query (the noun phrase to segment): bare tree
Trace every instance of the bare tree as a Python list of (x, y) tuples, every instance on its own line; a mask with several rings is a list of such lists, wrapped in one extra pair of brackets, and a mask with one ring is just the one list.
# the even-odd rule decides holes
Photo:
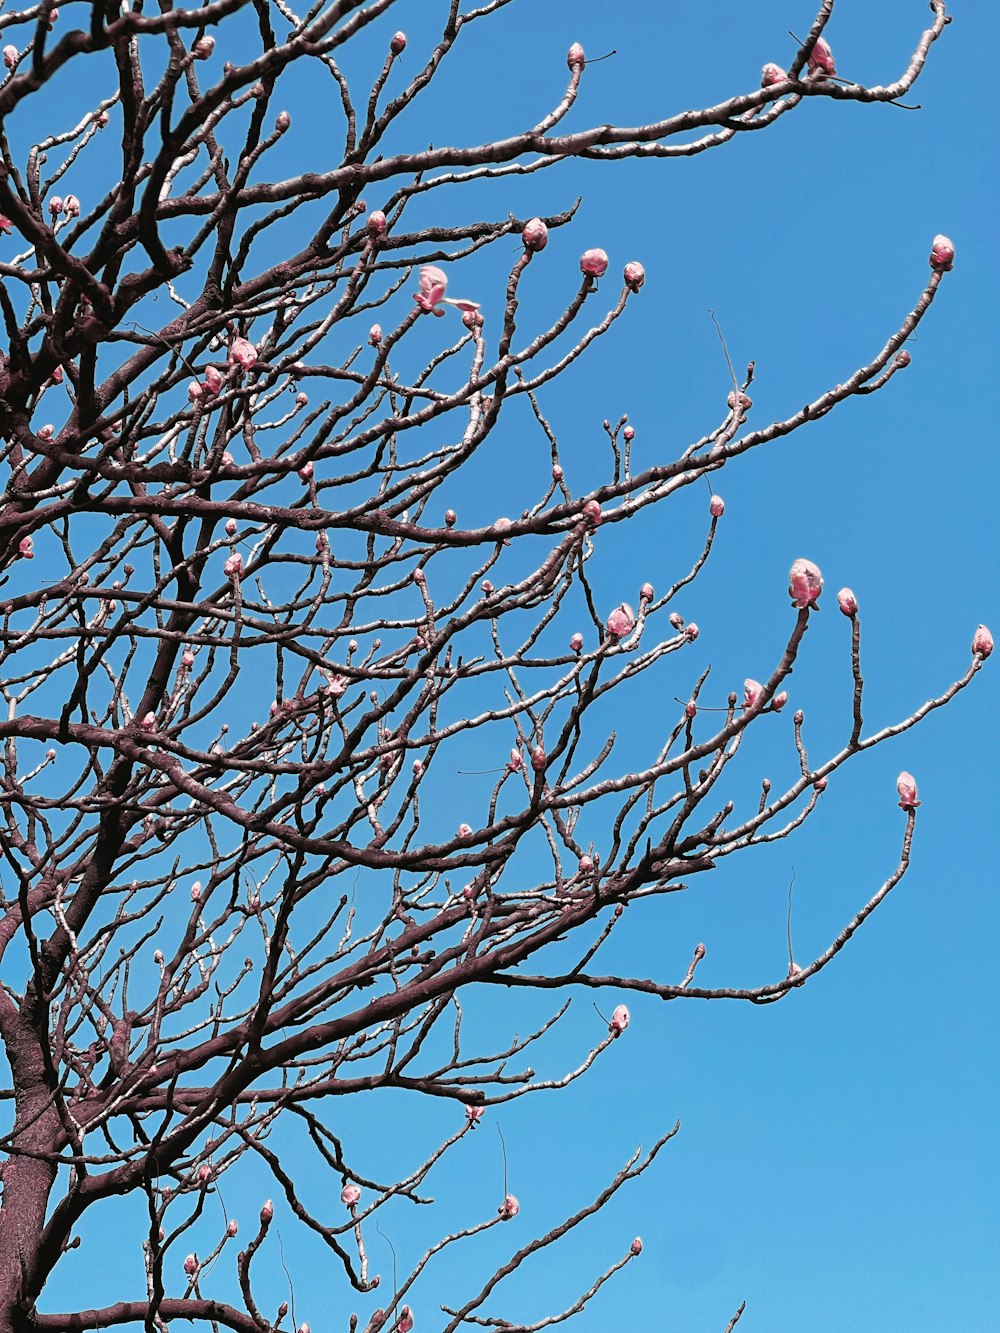
[[(0, 1028), (8, 1069), (0, 1215), (0, 1329), (72, 1329), (196, 1320), (251, 1333), (289, 1326), (295, 1310), (265, 1308), (254, 1274), (275, 1258), (274, 1217), (281, 1208), (326, 1248), (343, 1278), (324, 1327), (411, 1329), (414, 1285), (440, 1254), (512, 1219), (519, 1203), (504, 1185), (497, 1212), (431, 1238), (411, 1272), (379, 1273), (367, 1252), (382, 1209), (411, 1200), (491, 1107), (582, 1078), (628, 1028), (628, 994), (773, 1003), (823, 970), (905, 874), (919, 799), (912, 777), (900, 775), (900, 857), (826, 948), (751, 988), (699, 986), (700, 944), (682, 977), (609, 975), (598, 956), (628, 907), (684, 889), (733, 853), (789, 836), (818, 810), (826, 781), (853, 758), (910, 728), (969, 684), (993, 646), (980, 626), (966, 673), (895, 725), (865, 730), (858, 605), (847, 588), (836, 599), (849, 622), (855, 703), (839, 750), (810, 756), (801, 710), (789, 727), (795, 779), (740, 810), (726, 789), (748, 728), (774, 726), (823, 584), (808, 558), (791, 564), (789, 632), (768, 678), (709, 708), (705, 674), (680, 687), (696, 628), (673, 608), (709, 558), (724, 506), (712, 495), (703, 545), (668, 588), (635, 588), (635, 605), (599, 606), (587, 570), (608, 531), (855, 397), (880, 391), (910, 360), (904, 345), (928, 310), (955, 254), (947, 237), (934, 239), (929, 282), (869, 362), (784, 420), (749, 429), (751, 364), (719, 415), (674, 461), (634, 471), (628, 422), (605, 423), (611, 461), (602, 485), (577, 495), (543, 393), (624, 315), (645, 280), (638, 260), (613, 284), (603, 250), (584, 251), (579, 284), (545, 328), (521, 330), (517, 304), (551, 232), (573, 217), (495, 218), (407, 228), (420, 197), (577, 158), (684, 157), (770, 126), (809, 99), (889, 103), (908, 93), (948, 20), (940, 0), (897, 81), (869, 88), (838, 78), (824, 33), (834, 1), (824, 0), (788, 69), (766, 65), (761, 87), (646, 125), (559, 132), (587, 71), (583, 49), (570, 47), (568, 83), (542, 121), (495, 142), (394, 153), (383, 148), (469, 26), (508, 3), (444, 4), (440, 39), (406, 83), (399, 71), (407, 38), (396, 32), (371, 87), (351, 87), (341, 51), (392, 12), (393, 0), (336, 0), (298, 16), (284, 0), (217, 0), (197, 10), (92, 5), (82, 28), (42, 5), (7, 15), (0, 117), (12, 125), (52, 121), (49, 96), (64, 68), (102, 94), (80, 122), (36, 141), (21, 161), (0, 137), (0, 228), (11, 237), (0, 270), (8, 349), (0, 362), (4, 693)], [(476, 987), (608, 992), (606, 1030), (570, 1067), (538, 1074), (518, 1062), (566, 1012), (562, 997), (528, 1035), (484, 1048), (463, 1038), (462, 993)], [(145, 1202), (145, 1233), (134, 1238), (138, 1286), (101, 1310), (45, 1312), (43, 1290), (92, 1212), (127, 1194)], [(514, 1326), (490, 1314), (498, 1285), (646, 1171), (675, 1130), (665, 1134), (556, 1228), (533, 1236), (444, 1303), (438, 1326), (537, 1329), (569, 1318), (643, 1248), (637, 1238), (566, 1307)], [(329, 1125), (336, 1097), (390, 1089), (437, 1100), (441, 1132), (400, 1179), (382, 1180)], [(525, 480), (522, 512), (469, 528), (450, 507), (469, 459), (502, 436), (502, 408), (516, 398), (529, 405), (547, 461), (544, 486)], [(277, 91), (297, 76), (340, 105), (336, 166), (288, 177), (280, 167), (290, 123)], [(652, 671), (683, 691), (635, 772), (617, 768), (605, 701)], [(446, 295), (466, 256), (491, 248), (498, 268), (515, 241), (498, 328), (468, 299)], [(274, 1179), (249, 1241), (215, 1204), (252, 1164)], [(217, 69), (213, 32), (251, 18), (258, 52)], [(85, 166), (112, 132), (121, 155), (102, 195)], [(459, 784), (470, 755), (497, 776), (481, 809)], [(279, 1147), (278, 1117), (299, 1148)]]

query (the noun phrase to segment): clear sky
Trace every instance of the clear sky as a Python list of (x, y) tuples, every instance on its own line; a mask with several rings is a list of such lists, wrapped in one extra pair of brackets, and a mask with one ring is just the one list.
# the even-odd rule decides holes
[[(894, 796), (897, 771), (911, 769), (921, 788), (913, 867), (899, 888), (827, 971), (771, 1008), (629, 999), (633, 1025), (586, 1080), (492, 1114), (434, 1182), (442, 1207), (390, 1214), (402, 1269), (450, 1224), (489, 1214), (501, 1195), (498, 1120), (522, 1214), (476, 1255), (434, 1268), (412, 1301), (422, 1333), (468, 1272), (590, 1199), (630, 1154), (680, 1118), (683, 1128), (648, 1174), (554, 1253), (521, 1273), (495, 1312), (530, 1320), (560, 1308), (641, 1233), (646, 1249), (578, 1318), (580, 1333), (627, 1327), (719, 1333), (743, 1298), (746, 1330), (937, 1333), (998, 1327), (1000, 1219), (995, 1121), (998, 1098), (995, 960), (997, 933), (997, 660), (956, 703), (901, 739), (846, 767), (825, 793), (820, 813), (799, 836), (728, 864), (687, 895), (648, 906), (608, 951), (605, 967), (678, 980), (697, 941), (707, 945), (702, 984), (753, 986), (785, 975), (785, 892), (795, 870), (795, 947), (800, 963), (820, 953), (896, 864), (904, 820)], [(566, 459), (603, 458), (600, 422), (627, 411), (636, 429), (636, 465), (668, 461), (720, 419), (730, 383), (709, 310), (717, 312), (736, 368), (757, 360), (751, 425), (786, 416), (874, 356), (923, 290), (932, 235), (953, 237), (957, 262), (911, 349), (912, 365), (884, 390), (731, 465), (714, 483), (728, 505), (710, 565), (679, 608), (702, 627), (697, 656), (637, 690), (619, 725), (621, 767), (643, 756), (647, 727), (709, 661), (720, 701), (747, 676), (767, 678), (790, 628), (786, 570), (799, 554), (820, 564), (829, 589), (792, 682), (792, 705), (806, 708), (812, 758), (839, 747), (849, 727), (849, 629), (831, 594), (848, 583), (859, 597), (870, 723), (901, 718), (964, 672), (977, 623), (998, 629), (996, 314), (999, 302), (996, 77), (1000, 9), (958, 0), (906, 110), (811, 101), (772, 129), (692, 160), (569, 164), (514, 183), (496, 182), (439, 202), (450, 218), (555, 212), (583, 196), (578, 216), (533, 264), (523, 317), (545, 319), (578, 285), (577, 255), (591, 245), (607, 249), (616, 281), (624, 260), (642, 260), (648, 283), (611, 336), (543, 397)], [(652, 0), (519, 0), (469, 34), (436, 84), (402, 121), (394, 146), (473, 141), (533, 124), (561, 95), (570, 41), (613, 58), (589, 67), (567, 129), (611, 120), (632, 125), (755, 86), (764, 60), (786, 64), (815, 13), (809, 0), (712, 0), (684, 5)], [(700, 548), (708, 494), (699, 486), (607, 541), (590, 568), (607, 606), (679, 575)], [(924, 0), (840, 1), (827, 33), (842, 73), (871, 85), (898, 78), (930, 13)], [(336, 1108), (337, 1126), (373, 1174), (454, 1128), (455, 1110), (383, 1097)], [(285, 1260), (296, 1274), (298, 1313), (318, 1332), (347, 1327), (340, 1285), (284, 1215)], [(464, 505), (520, 513), (525, 439), (498, 432), (470, 475)], [(109, 1292), (94, 1233), (41, 1304), (47, 1309), (142, 1292), (130, 1246), (128, 1291)], [(289, 172), (321, 165), (333, 108), (290, 97)], [(602, 1031), (586, 994), (537, 1062), (548, 1077), (574, 1066)], [(466, 1007), (497, 1048), (544, 1009), (493, 991)], [(444, 5), (418, 0), (393, 10), (375, 45), (400, 26), (410, 38), (404, 69), (416, 68)], [(742, 758), (743, 783), (790, 772), (791, 718)], [(499, 313), (505, 276), (497, 255), (469, 259), (453, 288)], [(248, 1226), (267, 1184), (227, 1199)], [(371, 1236), (373, 1263), (385, 1267), (388, 1250)]]

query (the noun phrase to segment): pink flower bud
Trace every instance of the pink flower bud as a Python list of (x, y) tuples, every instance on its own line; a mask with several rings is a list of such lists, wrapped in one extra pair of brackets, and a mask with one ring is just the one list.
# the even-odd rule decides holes
[(29, 535), (20, 539), (18, 546), (19, 553), (21, 557), (29, 560), (34, 558), (33, 543), (33, 538)]
[(579, 43), (574, 42), (569, 49), (567, 56), (567, 65), (571, 70), (577, 65), (582, 66), (585, 62), (585, 55), (584, 50)]
[(201, 882), (196, 880), (193, 884), (190, 891), (191, 901), (196, 902), (200, 900), (202, 885), (201, 887)]
[(930, 266), (937, 271), (947, 271), (952, 268), (955, 256), (955, 250), (952, 241), (946, 236), (939, 234), (934, 237), (929, 260)]
[(466, 1105), (465, 1110), (465, 1114), (467, 1119), (474, 1124), (481, 1119), (485, 1111), (485, 1107), (476, 1105)]
[(769, 87), (787, 80), (788, 76), (785, 70), (775, 63), (769, 62), (764, 65), (762, 70), (761, 87)]
[(452, 508), (445, 511), (445, 523), (448, 528), (453, 528), (457, 522), (457, 514)]
[(627, 442), (631, 442), (635, 436), (635, 431), (633, 427), (627, 424), (623, 431), (623, 437)]
[(710, 498), (710, 515), (713, 517), (721, 517), (725, 511), (725, 503), (721, 496), (714, 494)]
[(789, 592), (793, 600), (793, 605), (800, 609), (816, 605), (823, 586), (823, 579), (818, 567), (807, 559), (799, 558), (793, 562), (790, 571), (790, 579)]
[(696, 715), (697, 711), (697, 705), (693, 700), (689, 700), (685, 706), (685, 716), (692, 720)]
[(441, 269), (432, 265), (426, 265), (421, 268), (419, 275), (419, 291), (414, 294), (414, 299), (420, 309), (426, 312), (432, 311), (437, 304), (443, 300), (447, 285), (447, 277)]
[(484, 595), (488, 596), (492, 594), (494, 590), (494, 586), (488, 579), (484, 579), (481, 585), (481, 590)]
[(243, 573), (243, 567), (242, 556), (238, 552), (232, 554), (224, 563), (224, 572), (234, 583), (238, 583), (242, 577)]
[(403, 52), (407, 43), (407, 39), (405, 33), (401, 31), (397, 31), (393, 36), (390, 42), (390, 49), (392, 53), (397, 55)]
[(253, 345), (246, 338), (236, 337), (229, 350), (228, 361), (231, 366), (238, 366), (244, 370), (251, 370), (257, 361), (257, 352)]
[(273, 1203), (269, 1198), (265, 1202), (260, 1211), (260, 1220), (262, 1225), (268, 1225), (273, 1217)]
[(12, 222), (6, 215), (0, 214), (0, 233), (8, 235), (12, 234), (13, 226)]
[(3, 61), (8, 70), (13, 70), (18, 62), (18, 50), (16, 46), (12, 45), (6, 45), (3, 49)]
[(643, 1243), (640, 1237), (635, 1237), (630, 1246), (630, 1251), (633, 1256), (638, 1256), (642, 1251), (643, 1247)]
[(458, 826), (457, 835), (460, 839), (467, 839), (471, 837), (473, 833), (472, 827), (468, 823), (463, 823)]
[(236, 519), (232, 517), (226, 520), (225, 530), (228, 535), (231, 536), (235, 535), (238, 529), (238, 524)]
[(164, 955), (162, 951), (157, 948), (154, 952), (154, 963), (161, 967), (164, 963)]
[(211, 365), (206, 368), (205, 375), (205, 389), (210, 394), (217, 394), (221, 389), (223, 381), (221, 373), (215, 365)]
[(850, 588), (845, 587), (840, 590), (837, 595), (838, 604), (840, 609), (844, 615), (852, 618), (857, 614), (858, 608), (858, 604), (855, 596)]
[(231, 1238), (236, 1236), (238, 1232), (238, 1223), (236, 1219), (232, 1219), (228, 1222), (227, 1227), (226, 1234)]
[(63, 199), (59, 196), (53, 196), (50, 200), (48, 206), (50, 213), (54, 219), (63, 209)]
[(827, 785), (827, 777), (819, 777), (813, 785), (815, 790), (819, 793), (825, 792)]
[(189, 1276), (193, 1276), (198, 1270), (199, 1264), (195, 1254), (189, 1254), (185, 1259), (183, 1264), (184, 1272)]
[(397, 1324), (397, 1333), (411, 1333), (414, 1326), (414, 1320), (409, 1306), (403, 1306), (400, 1313), (400, 1317)]
[(781, 691), (772, 698), (772, 709), (778, 713), (786, 706), (788, 699), (788, 693), (785, 691)]
[(349, 1183), (344, 1185), (340, 1196), (342, 1201), (347, 1207), (352, 1208), (358, 1203), (361, 1195), (360, 1188), (355, 1184)]
[(190, 650), (186, 650), (182, 655), (181, 664), (186, 670), (193, 666), (195, 660), (194, 654)]
[(309, 401), (308, 396), (305, 392), (301, 391), (296, 394), (295, 400), (296, 406), (302, 407), (307, 406)]
[(994, 642), (990, 631), (986, 626), (981, 624), (974, 635), (972, 643), (972, 653), (984, 659), (990, 656), (993, 650)]
[(423, 773), (424, 767), (422, 760), (416, 759), (413, 763), (413, 772), (416, 777), (420, 777)]
[(685, 629), (685, 634), (690, 641), (693, 641), (697, 639), (700, 633), (699, 628), (695, 622), (690, 622)]
[(745, 393), (730, 391), (727, 397), (727, 404), (731, 410), (737, 411), (741, 414), (747, 411), (752, 405), (752, 401)]
[(375, 348), (381, 343), (383, 335), (381, 325), (376, 323), (371, 326), (369, 334), (369, 344)]
[(759, 682), (751, 678), (747, 678), (744, 683), (744, 700), (742, 705), (744, 709), (749, 709), (753, 707), (757, 701), (763, 688)]
[(623, 1005), (619, 1005), (614, 1009), (609, 1026), (609, 1030), (613, 1035), (618, 1036), (629, 1026), (630, 1016), (627, 1006)]
[(191, 381), (187, 387), (187, 394), (190, 401), (195, 402), (202, 397), (203, 391), (202, 385), (196, 381)]
[(207, 33), (195, 41), (192, 47), (192, 53), (197, 60), (204, 60), (210, 58), (214, 51), (215, 45), (215, 38)]
[(541, 772), (545, 770), (547, 759), (546, 753), (543, 747), (540, 745), (532, 749), (531, 760), (532, 769), (536, 772)]
[(582, 633), (576, 632), (571, 636), (570, 643), (570, 647), (573, 652), (578, 653), (582, 650), (584, 642)]
[(81, 209), (79, 200), (75, 195), (71, 194), (65, 197), (63, 206), (66, 217), (73, 218), (79, 217)]
[(557, 463), (552, 466), (552, 477), (554, 481), (558, 482), (562, 480), (564, 475), (564, 470), (560, 464)]
[(669, 616), (669, 622), (674, 629), (679, 631), (683, 629), (684, 625), (684, 618), (677, 612), (672, 612)]
[(519, 1213), (519, 1203), (516, 1197), (511, 1194), (507, 1194), (498, 1210), (498, 1214), (502, 1220), (510, 1220)]
[(376, 238), (381, 238), (387, 233), (387, 219), (385, 213), (381, 210), (375, 210), (368, 215), (366, 226), (369, 236)]
[(830, 47), (823, 38), (818, 37), (808, 57), (808, 70), (815, 77), (834, 76), (836, 72), (834, 58)]
[(637, 261), (630, 261), (624, 266), (623, 277), (624, 283), (633, 293), (637, 293), (644, 283), (645, 275), (643, 265)]
[(905, 810), (917, 808), (921, 804), (917, 799), (917, 788), (916, 781), (910, 773), (904, 771), (899, 774), (897, 781), (897, 790), (900, 798), (899, 807)]
[(509, 761), (508, 765), (511, 770), (515, 772), (520, 771), (522, 764), (522, 757), (520, 753), (516, 748), (511, 748), (509, 755)]
[(298, 475), (301, 480), (305, 482), (309, 481), (313, 477), (314, 471), (314, 467), (312, 461), (307, 461), (298, 471)]
[(540, 218), (536, 217), (529, 220), (525, 225), (522, 231), (522, 241), (527, 251), (536, 252), (545, 248), (548, 240), (548, 227)]
[(45, 441), (49, 441), (53, 438), (54, 428), (52, 424), (45, 424), (38, 430), (38, 439)]
[(894, 360), (895, 364), (901, 368), (905, 368), (909, 366), (911, 361), (911, 355), (906, 349), (902, 349), (896, 353)]
[(640, 589), (640, 602), (651, 602), (654, 598), (654, 587), (648, 582), (644, 582)]
[(581, 272), (588, 276), (599, 278), (606, 272), (608, 265), (608, 257), (605, 251), (598, 248), (586, 250), (581, 257), (580, 262)]
[(156, 731), (156, 721), (155, 714), (150, 711), (145, 714), (141, 720), (140, 725), (144, 730)]
[(629, 604), (623, 602), (609, 614), (606, 624), (609, 635), (616, 639), (627, 637), (635, 627), (635, 613)]
[(584, 518), (595, 527), (599, 526), (602, 521), (602, 512), (600, 504), (595, 500), (590, 500), (583, 506), (582, 513)]
[(212, 1176), (212, 1169), (209, 1163), (203, 1163), (199, 1166), (198, 1173), (198, 1179), (203, 1182), (207, 1182)]

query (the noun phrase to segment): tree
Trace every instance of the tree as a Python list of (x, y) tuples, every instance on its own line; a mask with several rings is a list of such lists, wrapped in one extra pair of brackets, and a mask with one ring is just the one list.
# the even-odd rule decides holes
[[(425, 224), (443, 191), (580, 159), (688, 156), (772, 125), (809, 101), (895, 102), (907, 95), (948, 20), (941, 0), (897, 82), (869, 88), (839, 79), (823, 34), (834, 5), (824, 2), (787, 70), (765, 65), (762, 87), (649, 125), (559, 132), (588, 69), (583, 49), (570, 47), (566, 92), (539, 124), (488, 144), (395, 151), (396, 134), (465, 31), (505, 6), (447, 7), (437, 46), (399, 74), (407, 38), (387, 31), (384, 64), (360, 101), (346, 48), (381, 32), (392, 3), (344, 0), (300, 19), (285, 6), (255, 5), (256, 47), (219, 69), (212, 33), (233, 28), (232, 54), (248, 44), (243, 5), (223, 0), (199, 10), (94, 10), (87, 29), (38, 8), (9, 18), (0, 114), (14, 126), (67, 76), (115, 79), (82, 121), (33, 145), (22, 162), (4, 142), (0, 225), (27, 246), (0, 267), (8, 348), (0, 372), (4, 458), (4, 881), (0, 1029), (10, 1073), (0, 1229), (0, 1327), (54, 1329), (199, 1320), (246, 1331), (290, 1325), (260, 1294), (281, 1209), (326, 1249), (340, 1276), (333, 1322), (363, 1330), (412, 1327), (415, 1282), (441, 1253), (515, 1217), (519, 1202), (504, 1184), (495, 1214), (431, 1236), (416, 1267), (391, 1275), (368, 1260), (373, 1230), (397, 1200), (422, 1201), (430, 1174), (497, 1105), (577, 1081), (628, 1029), (630, 994), (774, 1003), (821, 972), (905, 874), (920, 800), (908, 773), (898, 780), (903, 827), (898, 861), (825, 951), (811, 961), (789, 955), (787, 974), (753, 985), (700, 985), (701, 945), (680, 979), (605, 971), (597, 955), (631, 918), (739, 853), (788, 836), (818, 812), (829, 777), (955, 697), (993, 649), (981, 626), (964, 675), (889, 727), (865, 729), (858, 606), (847, 588), (835, 598), (850, 623), (854, 710), (844, 743), (817, 761), (800, 710), (791, 719), (797, 774), (749, 805), (729, 791), (746, 736), (776, 724), (823, 586), (812, 559), (790, 564), (791, 627), (766, 679), (715, 701), (707, 668), (686, 677), (698, 629), (674, 607), (708, 561), (724, 507), (713, 491), (703, 543), (667, 587), (627, 587), (618, 606), (601, 604), (589, 570), (613, 535), (726, 465), (893, 381), (955, 255), (946, 237), (933, 240), (930, 279), (881, 349), (844, 381), (769, 427), (748, 427), (753, 366), (732, 381), (722, 418), (672, 461), (634, 469), (631, 425), (605, 422), (609, 462), (599, 477), (560, 446), (543, 397), (641, 298), (645, 270), (630, 260), (619, 290), (602, 249), (583, 249), (580, 284), (550, 321), (522, 331), (519, 307), (545, 249), (574, 213)], [(462, 1031), (470, 996), (550, 991), (607, 994), (605, 1028), (571, 1068), (541, 1077), (521, 1066), (566, 1010), (540, 1008), (530, 1035), (483, 1046)], [(44, 1287), (93, 1215), (125, 1195), (144, 1205), (133, 1288), (99, 1310), (46, 1312)], [(336, 1098), (397, 1091), (432, 1103), (437, 1134), (404, 1176), (386, 1182), (335, 1129)], [(493, 1318), (494, 1288), (649, 1168), (675, 1129), (665, 1133), (560, 1225), (494, 1257), (491, 1276), (441, 1297), (447, 1331)], [(523, 478), (523, 512), (502, 518), (460, 485), (522, 406), (545, 448), (545, 470)], [(278, 96), (295, 76), (343, 109), (341, 158), (326, 171), (285, 175), (280, 166), (292, 123)], [(637, 678), (647, 674), (680, 691), (637, 768), (616, 766), (615, 730)], [(275, 1182), (249, 1240), (218, 1207), (257, 1166)], [(491, 292), (463, 288), (462, 260), (486, 252), (495, 276), (515, 245), (499, 319)], [(102, 198), (81, 172), (115, 125), (122, 147)], [(637, 1239), (570, 1302), (569, 1315), (642, 1250)], [(463, 775), (486, 766), (496, 774), (484, 801)]]

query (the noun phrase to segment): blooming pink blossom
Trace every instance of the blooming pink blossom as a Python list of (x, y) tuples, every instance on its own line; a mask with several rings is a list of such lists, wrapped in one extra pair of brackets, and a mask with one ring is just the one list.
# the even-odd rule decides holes
[(33, 538), (29, 535), (20, 539), (18, 546), (19, 553), (22, 558), (29, 559), (33, 559), (34, 555), (33, 544)]
[(205, 388), (208, 393), (213, 395), (218, 394), (221, 389), (223, 381), (222, 375), (216, 366), (210, 365), (206, 367), (205, 376)]
[(585, 62), (585, 55), (584, 50), (581, 44), (574, 42), (569, 49), (567, 56), (567, 64), (571, 70), (577, 65), (583, 65)]
[(532, 769), (536, 772), (540, 772), (544, 771), (547, 761), (546, 752), (542, 746), (538, 745), (532, 750), (531, 757), (531, 761)]
[(654, 587), (648, 582), (644, 582), (640, 589), (640, 601), (646, 602), (654, 600)]
[(390, 49), (392, 53), (398, 55), (406, 48), (407, 40), (405, 33), (401, 31), (397, 31), (393, 36), (390, 42)]
[(618, 1036), (629, 1026), (630, 1016), (627, 1006), (622, 1004), (617, 1006), (613, 1012), (611, 1020), (609, 1024), (609, 1030), (613, 1035)]
[(808, 58), (808, 70), (815, 77), (834, 76), (836, 72), (834, 57), (830, 47), (823, 38), (819, 36), (814, 44)]
[(443, 299), (447, 284), (447, 277), (440, 268), (432, 265), (426, 265), (421, 268), (419, 275), (419, 291), (413, 295), (418, 307), (426, 312), (434, 311), (436, 306)]
[(947, 271), (952, 268), (955, 256), (955, 250), (952, 241), (942, 234), (938, 234), (934, 238), (929, 259), (930, 266), (937, 271)]
[(466, 1105), (465, 1110), (466, 1118), (474, 1125), (481, 1119), (485, 1111), (485, 1107), (477, 1105)]
[(273, 1202), (269, 1199), (265, 1201), (260, 1212), (260, 1220), (263, 1225), (269, 1224), (273, 1217)]
[(588, 276), (599, 278), (606, 272), (608, 265), (608, 256), (603, 249), (596, 248), (586, 250), (582, 255), (580, 261), (581, 272)]
[(583, 647), (584, 641), (582, 633), (576, 632), (571, 636), (570, 643), (570, 647), (573, 652), (579, 653)]
[(381, 210), (375, 210), (368, 215), (366, 226), (369, 235), (374, 238), (381, 238), (386, 234), (387, 228), (387, 221), (385, 213)]
[(643, 1243), (640, 1237), (636, 1236), (631, 1243), (630, 1251), (633, 1256), (638, 1256), (642, 1251), (643, 1247)]
[(845, 587), (840, 590), (837, 595), (838, 604), (840, 609), (845, 616), (854, 617), (858, 610), (858, 604), (855, 596), (853, 592), (850, 588)]
[(763, 687), (759, 682), (751, 678), (747, 678), (744, 683), (744, 700), (742, 705), (744, 709), (749, 709), (753, 707), (757, 701), (761, 693)]
[(522, 241), (527, 250), (535, 252), (545, 249), (548, 239), (548, 228), (540, 218), (536, 217), (529, 220), (525, 225), (522, 231)]
[(972, 653), (985, 659), (993, 652), (994, 642), (990, 630), (984, 625), (980, 624), (973, 638), (972, 645)]
[(244, 370), (251, 370), (257, 361), (257, 352), (252, 343), (241, 337), (236, 337), (229, 350), (228, 361), (231, 366), (238, 366)]
[(712, 517), (721, 517), (725, 511), (725, 501), (719, 496), (713, 493), (710, 498), (710, 513)]
[(637, 261), (630, 261), (624, 266), (623, 279), (624, 283), (633, 293), (637, 293), (644, 283), (645, 275), (643, 265)]
[(595, 500), (589, 500), (583, 507), (582, 513), (584, 518), (594, 526), (599, 526), (602, 520), (602, 511), (599, 502)]
[(917, 797), (917, 784), (910, 772), (904, 771), (899, 774), (897, 781), (897, 790), (900, 798), (899, 805), (903, 810), (915, 809), (921, 804)]
[(764, 65), (762, 70), (761, 87), (768, 87), (786, 81), (789, 77), (786, 71), (772, 61)]
[(609, 634), (616, 639), (627, 637), (635, 627), (635, 614), (631, 606), (626, 603), (622, 603), (607, 616), (606, 626)]
[(792, 564), (789, 577), (790, 581), (789, 592), (793, 600), (793, 605), (800, 609), (816, 605), (823, 586), (823, 579), (819, 569), (815, 564), (804, 558), (798, 558)]
[(510, 1220), (519, 1213), (519, 1203), (516, 1197), (511, 1194), (507, 1194), (504, 1199), (498, 1211), (499, 1216), (504, 1220)]
[(343, 1188), (340, 1195), (342, 1203), (349, 1207), (353, 1208), (358, 1202), (361, 1196), (360, 1188), (356, 1184), (350, 1183), (346, 1183)]

